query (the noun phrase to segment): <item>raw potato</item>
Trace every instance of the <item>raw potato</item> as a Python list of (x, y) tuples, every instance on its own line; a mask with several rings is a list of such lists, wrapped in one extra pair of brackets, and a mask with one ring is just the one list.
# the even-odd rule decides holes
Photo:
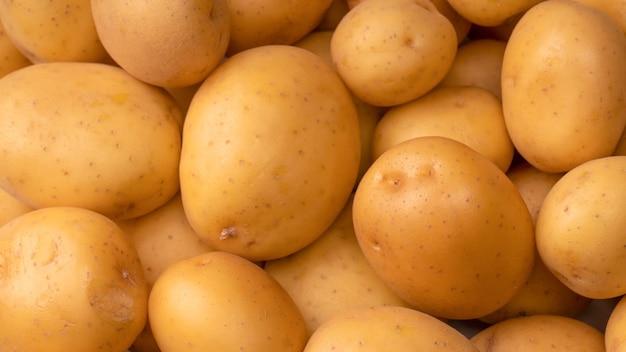
[(151, 292), (149, 300), (149, 318), (153, 333), (162, 352), (199, 351), (301, 352), (306, 342), (307, 334), (304, 319), (292, 299), (272, 277), (255, 264), (233, 254), (214, 251), (195, 256), (178, 262), (171, 266), (159, 276)]
[(480, 352), (530, 352), (543, 351), (566, 352), (604, 352), (604, 336), (602, 332), (584, 322), (569, 317), (554, 315), (537, 315), (510, 319), (495, 324), (479, 332), (470, 339)]
[(282, 285), (294, 300), (303, 314), (310, 335), (322, 324), (334, 315), (347, 310), (381, 305), (394, 306), (408, 306), (405, 302), (392, 292), (381, 280), (372, 269), (363, 255), (355, 236), (352, 221), (352, 199), (350, 199), (341, 214), (323, 235), (307, 247), (287, 257), (266, 262), (264, 269)]
[(605, 346), (607, 352), (622, 352), (626, 351), (626, 296), (622, 296), (618, 301), (608, 318), (605, 329)]
[(377, 106), (391, 106), (401, 104), (417, 98), (436, 86), (446, 74), (453, 62), (458, 43), (455, 30), (449, 20), (428, 0), (368, 0), (361, 3), (346, 14), (335, 30), (331, 43), (331, 55), (337, 71), (355, 96), (368, 103)]
[(482, 0), (448, 0), (451, 6), (462, 16), (472, 23), (478, 25), (490, 27), (494, 27), (502, 24), (508, 19), (524, 12), (544, 0), (510, 0), (504, 1)]
[(422, 312), (404, 307), (382, 306), (349, 310), (336, 315), (322, 324), (309, 340), (303, 352), (352, 351), (370, 352), (393, 351), (434, 351), (478, 352), (469, 340), (458, 331), (436, 318)]
[(342, 210), (354, 187), (359, 168), (361, 146), (357, 111), (350, 95), (338, 76), (315, 54), (294, 46), (275, 45), (249, 49), (230, 58), (217, 68), (202, 85), (194, 97), (185, 120), (183, 144), (180, 167), (182, 201), (191, 226), (212, 248), (237, 254), (254, 261), (274, 259), (291, 254), (311, 243), (323, 233)]
[(147, 316), (148, 290), (139, 258), (134, 248), (123, 232), (114, 222), (99, 214), (85, 209), (68, 207), (49, 207), (24, 214), (0, 228), (0, 318), (2, 333), (0, 340), (0, 351), (102, 351), (121, 352), (126, 350), (143, 328)]
[(32, 64), (32, 62), (23, 55), (8, 36), (1, 22), (0, 23), (0, 78), (18, 69)]
[(260, 0), (256, 1), (240, 0), (228, 0), (231, 22), (231, 34), (227, 52), (227, 56), (231, 56), (244, 50), (266, 45), (289, 45), (304, 37), (317, 27), (334, 0), (294, 0), (286, 2), (281, 0)]
[(626, 255), (624, 251), (624, 237), (626, 226), (626, 218), (623, 212), (626, 206), (626, 185), (623, 181), (626, 176), (626, 156), (611, 156), (585, 162), (567, 173), (555, 184), (545, 198), (537, 219), (536, 230), (537, 247), (540, 255), (546, 265), (564, 284), (577, 293), (586, 297), (599, 299), (616, 297), (626, 294)]
[(447, 74), (440, 83), (439, 86), (474, 86), (486, 89), (502, 100), (501, 87), (501, 78), (502, 64), (506, 43), (505, 41), (493, 39), (477, 39), (463, 43), (458, 49), (453, 63)]
[(34, 209), (31, 207), (12, 196), (0, 188), (0, 226), (1, 226), (13, 219)]
[(167, 202), (179, 189), (178, 164), (180, 156), (182, 115), (174, 100), (164, 91), (137, 80), (119, 68), (98, 63), (59, 62), (30, 65), (0, 79), (0, 111), (0, 161), (0, 187), (33, 208), (53, 206), (76, 206), (96, 211), (112, 218), (131, 218), (145, 214)]
[(616, 21), (626, 36), (626, 1), (620, 0), (613, 1), (599, 0), (576, 0), (578, 2), (593, 6), (604, 11)]
[(545, 172), (565, 172), (586, 161), (611, 155), (619, 140), (626, 124), (626, 64), (626, 37), (615, 21), (602, 11), (573, 0), (547, 0), (533, 7), (520, 19), (507, 44), (502, 67), (502, 99), (505, 118), (510, 135), (517, 150), (532, 165)]
[(7, 34), (19, 50), (31, 61), (35, 63), (54, 62), (60, 61), (69, 62), (109, 62), (109, 57), (101, 42), (97, 33), (92, 15), (90, 0), (63, 0), (51, 1), (29, 0), (22, 0), (18, 1), (0, 1), (0, 17)]
[(362, 179), (355, 193), (353, 214), (356, 236), (367, 259), (377, 273), (393, 291), (417, 309), (440, 318), (457, 319), (471, 319), (484, 316), (503, 306), (522, 288), (530, 274), (534, 263), (535, 247), (532, 221), (523, 199), (513, 184), (495, 164), (463, 143), (444, 137), (430, 136), (411, 139), (389, 149), (376, 160)]
[(148, 83), (164, 87), (180, 87), (189, 86), (201, 82), (222, 60), (226, 52), (230, 36), (230, 14), (227, 0), (180, 0), (124, 1), (92, 0), (93, 16), (98, 33), (104, 46), (116, 62), (133, 76)]
[(456, 86), (454, 87), (442, 87), (434, 89), (423, 96), (408, 103), (393, 107), (389, 109), (375, 127), (372, 143), (372, 160), (374, 160), (391, 147), (409, 139), (424, 136), (441, 136), (451, 138), (467, 145), (487, 158), (500, 168), (503, 172), (507, 171), (513, 159), (514, 149), (505, 124), (500, 100), (486, 89), (469, 86)]

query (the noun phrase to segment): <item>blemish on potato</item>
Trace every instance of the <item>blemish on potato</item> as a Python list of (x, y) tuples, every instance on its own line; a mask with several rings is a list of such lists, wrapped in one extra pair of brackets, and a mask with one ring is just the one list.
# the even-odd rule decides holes
[(220, 233), (219, 239), (221, 240), (225, 240), (229, 238), (236, 237), (238, 233), (237, 229), (236, 228), (231, 226), (232, 227), (223, 228)]

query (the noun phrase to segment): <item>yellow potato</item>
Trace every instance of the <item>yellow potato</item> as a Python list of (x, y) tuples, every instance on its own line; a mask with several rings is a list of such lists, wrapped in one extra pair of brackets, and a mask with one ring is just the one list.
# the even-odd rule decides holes
[(352, 200), (350, 200), (340, 215), (322, 236), (305, 248), (287, 257), (265, 262), (265, 270), (281, 284), (295, 301), (303, 315), (310, 335), (322, 324), (333, 315), (351, 309), (382, 305), (395, 306), (409, 306), (388, 288), (370, 267), (362, 252), (356, 239), (352, 222)]
[(578, 2), (593, 6), (599, 9), (604, 11), (616, 21), (626, 36), (626, 1), (620, 0), (607, 1), (605, 0), (576, 0)]
[(423, 96), (408, 103), (390, 108), (378, 123), (374, 131), (372, 142), (372, 158), (375, 159), (391, 147), (412, 138), (424, 136), (441, 136), (451, 138), (467, 145), (487, 158), (500, 168), (503, 172), (507, 171), (513, 159), (514, 149), (505, 124), (500, 100), (486, 89), (470, 86), (452, 86), (435, 88)]
[(133, 76), (148, 83), (164, 87), (179, 87), (188, 86), (201, 82), (222, 60), (226, 52), (230, 36), (230, 14), (227, 0), (188, 1), (154, 0), (146, 2), (126, 1), (92, 0), (92, 9), (95, 26), (104, 46), (116, 62)]
[(544, 0), (510, 0), (504, 1), (482, 0), (448, 0), (451, 6), (462, 16), (472, 23), (478, 25), (492, 27), (500, 25), (508, 19), (526, 11)]
[(505, 41), (493, 39), (478, 39), (465, 42), (458, 49), (453, 63), (450, 69), (438, 86), (474, 86), (486, 89), (500, 99), (502, 98), (501, 89), (501, 76), (502, 64), (506, 43)]
[(579, 294), (591, 298), (611, 298), (626, 294), (626, 255), (624, 255), (624, 230), (626, 226), (626, 218), (623, 214), (623, 210), (626, 206), (626, 186), (623, 181), (626, 174), (626, 156), (611, 156), (585, 162), (565, 174), (551, 189), (545, 198), (537, 218), (536, 231), (537, 248), (541, 257), (548, 268), (568, 287)]
[(626, 125), (626, 109), (623, 102), (626, 95), (626, 37), (617, 24), (605, 12), (572, 0), (549, 0), (541, 3), (528, 10), (515, 27), (507, 44), (502, 65), (502, 100), (507, 128), (515, 146), (524, 159), (539, 169), (548, 172), (565, 172), (586, 161), (612, 154)]
[(265, 45), (290, 45), (303, 37), (316, 28), (334, 0), (319, 0), (315, 1), (303, 0), (292, 1), (266, 0), (257, 1), (239, 0), (228, 0), (231, 22), (231, 34), (226, 56), (231, 56), (244, 50)]
[(622, 296), (617, 302), (610, 314), (606, 322), (605, 333), (605, 346), (607, 352), (621, 352), (626, 351), (626, 296)]
[(345, 15), (335, 30), (331, 42), (331, 55), (337, 71), (355, 96), (371, 105), (380, 106), (392, 106), (408, 102), (421, 96), (436, 86), (446, 74), (453, 62), (458, 43), (455, 30), (450, 21), (428, 0), (368, 0), (355, 7)]
[(215, 70), (198, 90), (191, 103), (185, 122), (180, 166), (181, 192), (184, 208), (192, 227), (212, 248), (234, 253), (255, 261), (274, 259), (293, 253), (314, 241), (336, 218), (353, 190), (359, 167), (361, 145), (357, 111), (349, 93), (337, 75), (317, 56), (306, 50), (292, 46), (275, 45), (249, 49), (230, 58)]
[(321, 20), (318, 24), (314, 31), (310, 32), (310, 34), (316, 31), (330, 31), (334, 30), (340, 21), (343, 17), (349, 10), (349, 8), (346, 0), (333, 0), (329, 8), (325, 12)]
[(307, 334), (304, 319), (293, 301), (280, 284), (256, 264), (230, 253), (213, 251), (195, 256), (178, 262), (171, 266), (159, 276), (150, 294), (149, 303), (149, 318), (154, 336), (162, 352), (197, 351), (250, 351), (301, 352), (306, 342)]
[(51, 207), (32, 211), (16, 218), (0, 228), (0, 323), (2, 330), (0, 341), (0, 351), (47, 351), (51, 352), (72, 351), (125, 351), (141, 331), (146, 321), (148, 300), (148, 289), (137, 252), (123, 232), (114, 222), (99, 214), (85, 209), (68, 207)]
[(9, 73), (18, 69), (32, 64), (32, 62), (22, 54), (22, 53), (15, 45), (4, 29), (4, 27), (0, 21), (0, 78), (3, 77)]
[(30, 61), (37, 63), (63, 61), (96, 62), (109, 62), (109, 57), (101, 42), (97, 33), (92, 15), (90, 0), (66, 0), (56, 1), (23, 0), (19, 1), (0, 1), (0, 18), (8, 35), (16, 46)]
[(0, 226), (1, 226), (13, 219), (34, 209), (26, 204), (17, 199), (2, 189), (0, 187)]
[(568, 317), (553, 315), (535, 315), (510, 319), (497, 323), (479, 332), (470, 339), (480, 352), (530, 352), (543, 351), (566, 352), (604, 352), (604, 336), (602, 332), (584, 322)]
[(167, 202), (179, 189), (178, 164), (180, 156), (182, 115), (175, 102), (165, 91), (137, 80), (119, 68), (97, 63), (57, 62), (27, 66), (0, 79), (0, 110), (4, 112), (0, 118), (0, 187), (33, 208), (52, 206), (76, 206), (96, 211), (112, 218), (131, 218), (145, 214)]
[(495, 164), (463, 143), (445, 137), (425, 136), (408, 140), (389, 149), (377, 159), (363, 177), (355, 193), (353, 212), (355, 232), (360, 245), (368, 261), (383, 280), (393, 291), (417, 309), (441, 318), (456, 319), (473, 319), (489, 314), (506, 304), (524, 285), (533, 267), (535, 246), (532, 221), (525, 203), (514, 185)]
[(458, 331), (436, 318), (422, 312), (404, 307), (381, 306), (349, 310), (334, 316), (322, 324), (318, 330), (310, 338), (303, 352), (352, 351), (372, 352), (391, 351), (435, 351), (478, 352), (469, 340)]

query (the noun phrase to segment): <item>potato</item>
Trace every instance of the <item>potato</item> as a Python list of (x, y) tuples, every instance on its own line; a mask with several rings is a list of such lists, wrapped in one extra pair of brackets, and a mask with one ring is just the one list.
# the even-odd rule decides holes
[(363, 254), (356, 239), (352, 222), (352, 199), (350, 199), (342, 212), (335, 221), (320, 238), (305, 248), (287, 257), (265, 262), (265, 270), (280, 283), (295, 301), (303, 315), (310, 335), (322, 324), (333, 315), (351, 309), (382, 305), (395, 306), (408, 306), (405, 302), (392, 292), (373, 271)]
[(54, 62), (27, 66), (0, 79), (0, 110), (4, 112), (0, 118), (0, 187), (33, 208), (53, 206), (74, 206), (93, 210), (112, 218), (131, 218), (145, 214), (167, 202), (179, 189), (178, 164), (180, 156), (182, 115), (174, 100), (164, 91), (137, 80), (119, 68), (98, 63)]
[(626, 351), (626, 328), (625, 330), (626, 322), (626, 296), (623, 296), (618, 299), (617, 303), (611, 312), (607, 320), (604, 334), (605, 336), (605, 346), (607, 352), (621, 352)]
[(228, 0), (190, 1), (179, 1), (166, 0), (143, 2), (127, 1), (91, 0), (95, 26), (104, 46), (114, 60), (131, 75), (151, 84), (164, 87), (179, 87), (188, 86), (201, 82), (223, 59), (229, 42), (231, 26)]
[(266, 45), (290, 45), (305, 36), (317, 27), (332, 4), (333, 0), (319, 0), (315, 1), (303, 0), (285, 2), (277, 0), (250, 1), (246, 0), (228, 0), (231, 22), (231, 35), (226, 55), (231, 56), (244, 50)]
[(441, 136), (426, 136), (411, 139), (390, 148), (377, 159), (363, 177), (355, 193), (353, 215), (356, 236), (367, 260), (382, 279), (392, 290), (416, 309), (441, 318), (454, 319), (473, 319), (489, 314), (506, 304), (523, 286), (530, 275), (534, 262), (535, 246), (532, 220), (524, 201), (514, 185), (499, 168), (485, 157), (461, 142)]
[(24, 0), (20, 1), (0, 1), (0, 18), (8, 36), (25, 57), (35, 63), (63, 61), (94, 62), (109, 62), (109, 57), (101, 42), (97, 33), (92, 15), (90, 0), (69, 0), (55, 1)]
[(33, 208), (22, 202), (6, 192), (0, 188), (0, 226), (21, 215), (34, 210)]
[(463, 17), (472, 23), (478, 25), (490, 27), (501, 25), (508, 19), (526, 11), (544, 0), (512, 0), (504, 1), (482, 0), (448, 0), (451, 6)]
[(467, 145), (487, 158), (500, 168), (503, 172), (507, 171), (513, 159), (514, 149), (505, 124), (500, 100), (486, 89), (469, 86), (455, 86), (453, 87), (441, 87), (434, 89), (423, 96), (410, 102), (393, 107), (389, 109), (375, 127), (372, 143), (372, 156), (373, 160), (393, 146), (412, 138), (424, 136), (442, 136), (454, 139)]
[(22, 54), (9, 37), (4, 29), (4, 27), (0, 21), (0, 78), (18, 69), (32, 64), (32, 62)]
[(0, 341), (0, 351), (125, 351), (142, 329), (146, 321), (148, 298), (148, 291), (141, 264), (136, 251), (121, 229), (114, 222), (99, 214), (82, 208), (64, 207), (50, 207), (31, 211), (16, 218), (0, 228), (0, 318), (2, 330)]
[(533, 7), (522, 17), (513, 31), (506, 47), (502, 67), (502, 99), (505, 119), (509, 133), (517, 150), (527, 161), (540, 170), (548, 172), (565, 172), (586, 161), (611, 155), (617, 144), (626, 125), (626, 107), (623, 103), (626, 96), (626, 64), (626, 38), (617, 24), (605, 12), (572, 0), (547, 0)]
[(526, 352), (544, 351), (567, 352), (604, 352), (604, 336), (602, 332), (584, 322), (568, 317), (553, 315), (535, 315), (531, 316), (509, 319), (493, 325), (479, 332), (470, 339), (480, 352)]
[(465, 42), (459, 47), (453, 63), (450, 69), (439, 85), (440, 87), (447, 86), (474, 86), (486, 89), (500, 99), (502, 99), (501, 88), (501, 78), (502, 64), (506, 43), (505, 41), (493, 39), (477, 39)]
[(429, 0), (368, 0), (355, 7), (346, 14), (335, 29), (331, 42), (331, 55), (335, 66), (339, 74), (355, 96), (371, 105), (380, 106), (392, 106), (408, 102), (421, 96), (436, 86), (446, 74), (453, 62), (458, 43), (455, 30), (449, 20), (439, 12)]
[(616, 21), (624, 33), (626, 35), (626, 1), (621, 0), (617, 1), (595, 0), (575, 0), (585, 4), (590, 5), (604, 11)]
[(567, 286), (575, 292), (586, 297), (598, 299), (617, 297), (626, 294), (626, 255), (624, 255), (624, 237), (626, 221), (622, 211), (626, 205), (626, 187), (623, 181), (626, 174), (626, 156), (611, 156), (585, 162), (565, 174), (551, 189), (545, 198), (537, 218), (536, 231), (537, 248), (541, 257), (548, 268)]
[(185, 120), (180, 167), (181, 194), (185, 212), (193, 229), (214, 249), (234, 253), (254, 261), (274, 259), (291, 254), (311, 243), (323, 233), (341, 211), (353, 189), (359, 168), (361, 146), (357, 111), (349, 93), (337, 75), (315, 54), (294, 46), (272, 45), (250, 49), (231, 57), (216, 69), (198, 90), (192, 101)]
[(315, 29), (308, 34), (310, 34), (316, 31), (330, 31), (334, 30), (343, 17), (349, 10), (349, 8), (346, 0), (333, 0), (328, 9), (324, 13), (322, 18)]
[(162, 352), (179, 351), (282, 351), (302, 351), (307, 339), (306, 327), (302, 315), (291, 298), (278, 283), (260, 267), (236, 255), (224, 252), (213, 251), (198, 255), (178, 262), (166, 269), (157, 280), (150, 294), (149, 301), (149, 318), (153, 333)]
[(477, 352), (475, 348), (468, 339), (459, 332), (436, 318), (422, 312), (404, 307), (380, 306), (348, 310), (337, 314), (322, 324), (318, 330), (311, 336), (303, 352), (348, 351), (378, 352), (383, 351), (434, 351)]

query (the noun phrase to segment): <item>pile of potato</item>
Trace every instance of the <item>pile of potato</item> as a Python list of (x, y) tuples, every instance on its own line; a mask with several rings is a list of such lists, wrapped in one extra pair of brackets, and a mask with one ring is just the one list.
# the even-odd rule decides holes
[(626, 2), (585, 0), (357, 0), (281, 1), (208, 0), (204, 1), (12, 0), (0, 4), (0, 351), (307, 351), (626, 351), (626, 138)]

